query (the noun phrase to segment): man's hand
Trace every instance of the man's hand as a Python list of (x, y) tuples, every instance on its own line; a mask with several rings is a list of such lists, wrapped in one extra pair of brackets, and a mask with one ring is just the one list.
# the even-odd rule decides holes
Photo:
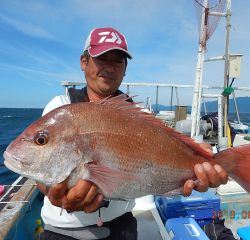
[[(63, 203), (65, 203), (64, 208), (65, 209), (73, 211), (83, 211), (87, 213), (91, 213), (97, 209), (101, 203), (103, 199), (102, 195), (97, 193), (99, 188), (94, 183), (87, 181), (80, 180), (75, 186), (68, 190), (67, 191), (67, 186), (68, 178), (62, 182), (53, 187), (45, 190), (45, 193), (53, 205), (58, 207), (62, 207)], [(39, 189), (43, 192), (40, 188), (45, 185), (38, 184)]]
[[(200, 192), (205, 192), (207, 191), (209, 187), (215, 188), (220, 186), (222, 184), (226, 184), (228, 180), (228, 175), (226, 171), (219, 165), (217, 164), (213, 166), (209, 163), (205, 162), (201, 164), (196, 164), (194, 168), (194, 171), (198, 180), (201, 180), (202, 184), (202, 186), (196, 186), (194, 182), (195, 181), (189, 180), (184, 184), (184, 195), (188, 197), (191, 193), (193, 189)], [(200, 146), (201, 147), (208, 152), (211, 153), (211, 157), (213, 157), (214, 156), (211, 145), (206, 143), (201, 143)]]

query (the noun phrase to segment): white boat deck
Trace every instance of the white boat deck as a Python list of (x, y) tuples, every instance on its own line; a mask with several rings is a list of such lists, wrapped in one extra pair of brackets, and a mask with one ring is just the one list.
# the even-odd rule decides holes
[(240, 239), (239, 238), (237, 234), (237, 229), (250, 226), (250, 194), (249, 194), (237, 183), (233, 181), (229, 181), (226, 185), (221, 185), (217, 190), (217, 195), (221, 200), (221, 209), (223, 216), (225, 220), (225, 226), (230, 229), (233, 233), (233, 234), (236, 239)]
[[(157, 222), (153, 213), (155, 210), (157, 215), (158, 213), (156, 209), (152, 209), (148, 210), (144, 209), (146, 210), (136, 210), (132, 212), (134, 216), (137, 220), (138, 228), (137, 226), (138, 232), (138, 240), (150, 240), (154, 239), (161, 240), (166, 240), (170, 239), (166, 230), (162, 222)], [(158, 226), (161, 225), (163, 226)]]
[(240, 145), (249, 144), (250, 144), (250, 141), (244, 139), (245, 136), (248, 136), (249, 138), (250, 134), (236, 134), (236, 135), (233, 146), (235, 147)]
[(171, 240), (163, 223), (156, 208), (154, 201), (154, 197), (151, 195), (136, 199), (136, 205), (132, 212), (134, 216), (137, 220), (138, 228), (137, 226), (138, 232), (138, 240)]

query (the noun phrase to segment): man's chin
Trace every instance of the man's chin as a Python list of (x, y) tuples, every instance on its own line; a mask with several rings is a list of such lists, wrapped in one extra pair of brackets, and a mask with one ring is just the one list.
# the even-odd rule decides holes
[(99, 91), (104, 94), (107, 95), (107, 94), (112, 95), (116, 93), (120, 85), (117, 85), (113, 83), (115, 82), (110, 83), (112, 82), (103, 82), (99, 87)]

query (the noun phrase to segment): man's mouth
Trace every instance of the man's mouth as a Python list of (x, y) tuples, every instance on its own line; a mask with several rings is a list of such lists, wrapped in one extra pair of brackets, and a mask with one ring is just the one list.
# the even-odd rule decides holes
[(100, 75), (100, 77), (106, 80), (113, 81), (115, 80), (115, 77), (114, 76), (106, 75)]

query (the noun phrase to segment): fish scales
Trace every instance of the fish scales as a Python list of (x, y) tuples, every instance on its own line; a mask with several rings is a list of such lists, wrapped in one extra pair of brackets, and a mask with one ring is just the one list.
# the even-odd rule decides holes
[[(160, 195), (183, 185), (184, 181), (188, 177), (194, 178), (193, 171), (194, 164), (202, 161), (201, 157), (196, 155), (196, 160), (191, 164), (185, 160), (191, 157), (194, 158), (193, 151), (188, 151), (182, 148), (188, 148), (182, 143), (175, 139), (172, 135), (151, 123), (136, 116), (120, 110), (101, 105), (93, 104), (89, 104), (82, 114), (87, 114), (84, 118), (85, 123), (84, 127), (79, 120), (79, 127), (84, 135), (87, 131), (92, 141), (90, 144), (95, 154), (95, 159), (98, 165), (106, 166), (113, 169), (124, 172), (142, 179), (151, 184), (151, 186), (146, 185), (135, 180), (125, 183), (120, 187), (122, 191), (119, 188), (112, 194), (108, 197), (125, 197), (117, 194), (121, 192), (128, 197), (142, 196), (146, 193), (151, 193), (154, 191), (154, 195)], [(176, 142), (173, 155), (169, 142)], [(180, 164), (176, 163), (176, 157), (180, 158)], [(92, 115), (95, 116), (96, 121), (93, 121)], [(138, 188), (141, 189), (142, 193), (138, 193)], [(172, 182), (167, 187), (166, 182)], [(87, 124), (87, 129), (84, 128)], [(136, 193), (132, 191), (135, 189)]]
[[(78, 103), (63, 106), (52, 111), (38, 120), (29, 127), (15, 140), (9, 145), (4, 155), (6, 164), (11, 170), (40, 182), (48, 186), (54, 186), (70, 176), (68, 188), (72, 187), (81, 179), (92, 181), (96, 183), (105, 197), (114, 198), (135, 198), (151, 194), (160, 196), (179, 188), (189, 179), (195, 179), (194, 164), (212, 160), (208, 153), (202, 149), (191, 139), (165, 126), (151, 114), (144, 113), (133, 104), (121, 100), (123, 96), (96, 103)], [(233, 170), (238, 163), (232, 164), (226, 163), (226, 158), (236, 152), (237, 157), (250, 150), (248, 146), (247, 151), (239, 148), (229, 151), (225, 154), (216, 154), (216, 159), (231, 174), (236, 174), (237, 179), (242, 179)], [(245, 155), (241, 158), (246, 161)], [(245, 184), (246, 189), (249, 184)]]

